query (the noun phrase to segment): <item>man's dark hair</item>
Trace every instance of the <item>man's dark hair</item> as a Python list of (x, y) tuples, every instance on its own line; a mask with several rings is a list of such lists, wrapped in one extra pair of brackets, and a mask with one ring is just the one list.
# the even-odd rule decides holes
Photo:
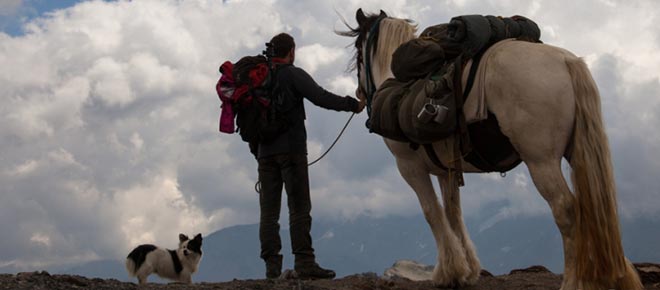
[(272, 38), (269, 42), (273, 45), (274, 53), (274, 57), (286, 57), (290, 50), (294, 48), (295, 44), (294, 40), (292, 36), (286, 33), (280, 33)]

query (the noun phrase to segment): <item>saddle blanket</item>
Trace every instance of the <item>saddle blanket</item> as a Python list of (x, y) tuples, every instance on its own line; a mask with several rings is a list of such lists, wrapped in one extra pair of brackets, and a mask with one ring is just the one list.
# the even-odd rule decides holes
[[(486, 73), (488, 69), (489, 60), (497, 49), (507, 42), (513, 41), (516, 39), (507, 39), (496, 43), (486, 50), (479, 63), (473, 86), (466, 99), (463, 110), (467, 124), (469, 124), (484, 120), (488, 117), (486, 83)], [(463, 89), (464, 91), (473, 60), (469, 60), (466, 65), (463, 71), (462, 79)]]

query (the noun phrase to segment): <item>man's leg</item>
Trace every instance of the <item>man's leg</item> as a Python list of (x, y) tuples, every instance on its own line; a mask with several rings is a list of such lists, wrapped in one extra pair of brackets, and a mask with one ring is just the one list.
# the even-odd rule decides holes
[(267, 278), (276, 278), (280, 276), (282, 264), (282, 257), (280, 253), (281, 247), (281, 240), (279, 234), (280, 227), (279, 220), (281, 205), (281, 194), (283, 185), (281, 168), (277, 156), (273, 156), (259, 159), (258, 166), (259, 179), (261, 188), (259, 196), (260, 206), (260, 219), (259, 236), (261, 244), (261, 257), (266, 263), (266, 274)]
[(288, 198), (290, 231), (292, 246), (292, 251), (295, 256), (295, 268), (301, 278), (334, 278), (335, 274), (333, 271), (320, 268), (315, 261), (314, 249), (312, 248), (311, 228), (312, 219), (310, 214), (311, 210), (311, 203), (308, 172), (307, 159), (306, 154), (292, 154), (282, 165), (282, 172)]

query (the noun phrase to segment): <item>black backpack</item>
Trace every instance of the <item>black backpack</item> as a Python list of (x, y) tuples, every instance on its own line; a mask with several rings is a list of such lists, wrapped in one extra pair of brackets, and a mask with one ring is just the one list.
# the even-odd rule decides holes
[[(277, 105), (280, 101), (281, 95), (281, 91), (276, 81), (277, 77), (276, 74), (282, 65), (273, 68), (268, 59), (262, 55), (257, 56), (247, 56), (240, 59), (234, 66), (232, 73), (237, 88), (243, 86), (247, 86), (247, 93), (236, 102), (233, 107), (236, 113), (236, 121), (239, 134), (244, 142), (249, 143), (251, 152), (256, 156), (257, 154), (258, 144), (268, 144), (272, 142), (279, 136), (289, 129), (289, 123), (285, 115), (278, 112)], [(262, 81), (254, 83), (254, 79), (250, 76), (259, 75), (258, 79)]]

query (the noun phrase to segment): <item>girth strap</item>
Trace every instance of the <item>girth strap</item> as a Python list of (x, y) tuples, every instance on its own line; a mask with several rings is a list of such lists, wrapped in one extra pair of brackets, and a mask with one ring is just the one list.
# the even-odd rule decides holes
[[(442, 163), (437, 154), (431, 143), (423, 144), (425, 150), (427, 155), (434, 165), (438, 167), (447, 172), (450, 176), (450, 178), (457, 178), (456, 182), (457, 182), (458, 186), (460, 187), (464, 186), (463, 170), (460, 158), (455, 163), (455, 168), (449, 168)], [(454, 156), (460, 156), (460, 152), (457, 143), (452, 147), (454, 147)]]
[(425, 150), (427, 154), (430, 159), (434, 164), (435, 165), (445, 171), (449, 171), (449, 170), (442, 162), (437, 155), (431, 143), (426, 143), (428, 144), (423, 144)]

